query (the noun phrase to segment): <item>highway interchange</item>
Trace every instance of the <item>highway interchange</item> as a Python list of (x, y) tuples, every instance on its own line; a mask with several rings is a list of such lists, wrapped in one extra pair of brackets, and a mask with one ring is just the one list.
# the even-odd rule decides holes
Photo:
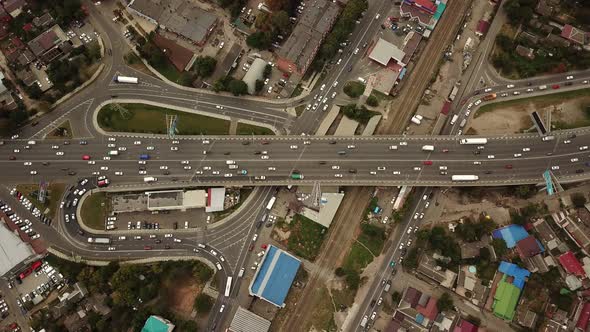
[[(183, 239), (181, 244), (162, 237), (166, 231), (160, 231), (161, 244), (148, 251), (142, 249), (150, 240), (114, 240), (115, 251), (108, 251), (105, 246), (88, 244), (78, 224), (64, 222), (62, 213), (52, 228), (39, 223), (35, 225), (44, 240), (55, 249), (68, 255), (97, 260), (182, 257), (201, 257), (212, 262), (220, 261), (206, 250), (195, 252), (201, 242), (225, 256), (224, 273), (233, 274), (243, 265), (248, 253), (247, 248), (256, 229), (254, 225), (264, 212), (264, 204), (272, 195), (275, 189), (268, 186), (295, 183), (330, 183), (348, 185), (400, 185), (435, 186), (458, 185), (450, 181), (451, 174), (475, 174), (481, 177), (476, 185), (498, 185), (541, 182), (543, 172), (554, 166), (560, 166), (552, 172), (564, 182), (586, 180), (588, 172), (576, 173), (580, 168), (585, 171), (590, 152), (579, 148), (590, 144), (587, 129), (555, 133), (556, 140), (542, 141), (538, 135), (521, 135), (490, 137), (483, 151), (476, 146), (458, 144), (459, 137), (449, 136), (407, 137), (353, 137), (319, 138), (310, 136), (248, 137), (177, 137), (179, 151), (171, 151), (172, 139), (147, 135), (112, 135), (117, 141), (111, 142), (95, 127), (94, 114), (97, 107), (105, 103), (125, 100), (148, 102), (261, 123), (272, 127), (282, 134), (313, 133), (323, 115), (322, 111), (306, 112), (299, 118), (288, 115), (285, 108), (308, 104), (315, 94), (328, 95), (334, 91), (333, 82), (345, 82), (350, 74), (344, 69), (358, 61), (352, 51), (371, 38), (380, 27), (373, 18), (375, 13), (387, 11), (392, 4), (381, 1), (371, 4), (363, 23), (351, 37), (352, 42), (345, 50), (343, 64), (329, 73), (324, 81), (328, 89), (320, 92), (317, 88), (307, 95), (292, 99), (268, 100), (257, 98), (241, 98), (177, 86), (129, 68), (123, 62), (123, 54), (129, 47), (109, 20), (90, 5), (91, 18), (112, 54), (105, 59), (105, 69), (94, 83), (39, 119), (39, 125), (21, 128), (18, 140), (6, 140), (0, 148), (2, 153), (0, 181), (7, 186), (19, 183), (46, 180), (76, 183), (81, 179), (107, 174), (114, 184), (127, 189), (131, 183), (141, 189), (144, 176), (159, 177), (154, 187), (214, 185), (259, 185), (241, 212), (233, 214), (217, 227), (188, 232), (175, 232), (174, 236)], [(513, 83), (515, 88), (506, 88), (506, 82), (490, 87), (492, 92), (520, 91), (524, 96), (529, 88), (547, 84), (562, 84), (566, 82), (564, 74)], [(66, 145), (61, 141), (42, 140), (47, 133), (65, 119), (76, 120), (75, 137)], [(478, 88), (479, 93), (458, 99), (456, 105), (457, 113), (464, 114), (468, 105), (488, 93)], [(115, 84), (111, 80), (116, 73), (139, 77), (141, 83), (135, 86)], [(2, 187), (0, 196), (23, 215), (35, 219)], [(380, 295), (381, 278), (375, 278), (372, 290), (361, 306), (367, 310), (370, 299)], [(392, 239), (392, 261), (400, 258), (399, 243), (406, 240), (399, 236)], [(139, 174), (138, 155), (149, 152), (150, 159), (145, 166), (147, 174)], [(111, 160), (104, 160), (113, 145), (127, 148)], [(574, 84), (580, 84), (590, 76), (587, 72), (575, 73)], [(403, 235), (409, 227), (418, 227), (419, 221), (411, 218), (404, 223)], [(411, 211), (422, 211), (426, 201), (417, 199)], [(306, 177), (301, 180), (291, 180), (289, 176), (295, 169)], [(236, 170), (228, 170), (226, 160), (235, 160), (240, 167)], [(215, 314), (210, 321), (210, 326), (216, 326), (224, 315)], [(458, 133), (457, 125), (446, 127), (442, 134)], [(387, 263), (379, 272), (383, 278), (392, 272)], [(220, 297), (214, 312), (223, 304), (230, 304), (234, 301)], [(435, 152), (423, 152), (422, 145), (435, 145)], [(418, 197), (431, 192), (430, 188), (418, 189)], [(90, 155), (94, 165), (82, 160), (82, 155)], [(25, 148), (29, 139), (36, 139), (36, 144)], [(79, 145), (79, 139), (87, 140), (88, 145)], [(240, 170), (247, 170), (248, 175), (237, 175)], [(265, 150), (270, 159), (261, 159)], [(427, 160), (433, 161), (433, 165), (422, 165)], [(57, 156), (56, 151), (64, 151), (64, 156)], [(390, 150), (391, 145), (399, 146), (397, 150)], [(172, 249), (162, 248), (170, 242)], [(76, 213), (72, 208), (63, 213)], [(210, 175), (203, 166), (210, 166)], [(121, 176), (114, 175), (115, 171), (123, 172)], [(17, 160), (8, 160), (12, 154)], [(186, 159), (190, 164), (181, 164)]]

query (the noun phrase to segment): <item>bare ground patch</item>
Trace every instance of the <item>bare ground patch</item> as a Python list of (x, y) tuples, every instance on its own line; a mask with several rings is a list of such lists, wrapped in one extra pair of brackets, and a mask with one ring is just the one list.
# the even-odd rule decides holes
[(174, 279), (174, 284), (166, 284), (165, 298), (171, 310), (186, 319), (191, 319), (190, 315), (193, 310), (193, 306), (196, 296), (202, 291), (202, 287), (192, 276), (182, 276)]

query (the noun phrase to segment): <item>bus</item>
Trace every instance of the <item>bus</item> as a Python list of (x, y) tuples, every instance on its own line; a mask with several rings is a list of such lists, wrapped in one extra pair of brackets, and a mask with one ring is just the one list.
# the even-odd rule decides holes
[(298, 180), (300, 180), (304, 178), (305, 177), (301, 174), (297, 173), (292, 173), (291, 175), (291, 179)]
[(224, 296), (227, 297), (229, 297), (230, 296), (232, 280), (233, 278), (230, 276), (229, 276), (226, 283)]
[(273, 196), (269, 201), (266, 207), (267, 210), (271, 210), (272, 209), (274, 205), (276, 200), (276, 196)]
[(476, 175), (452, 175), (452, 181), (476, 181), (480, 178)]
[(460, 140), (460, 144), (471, 145), (480, 145), (487, 144), (487, 138), (469, 138), (465, 139), (462, 139)]

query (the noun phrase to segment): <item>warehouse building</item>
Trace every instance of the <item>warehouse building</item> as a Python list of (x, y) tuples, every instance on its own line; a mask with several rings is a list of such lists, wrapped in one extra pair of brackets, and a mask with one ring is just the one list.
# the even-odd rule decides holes
[(292, 255), (270, 244), (250, 284), (249, 289), (250, 295), (258, 297), (278, 307), (285, 307), (285, 300), (301, 264), (301, 261)]

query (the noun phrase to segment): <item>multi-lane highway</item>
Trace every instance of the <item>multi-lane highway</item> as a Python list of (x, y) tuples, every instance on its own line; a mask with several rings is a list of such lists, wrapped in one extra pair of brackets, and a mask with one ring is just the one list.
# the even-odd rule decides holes
[[(43, 180), (67, 179), (107, 175), (115, 186), (142, 183), (145, 177), (156, 177), (155, 185), (183, 181), (182, 185), (256, 185), (261, 186), (319, 182), (348, 185), (393, 185), (408, 184), (420, 186), (533, 184), (542, 182), (542, 173), (551, 169), (557, 178), (564, 182), (586, 179), (590, 172), (586, 172), (589, 159), (590, 131), (585, 129), (553, 133), (552, 140), (544, 140), (536, 134), (525, 134), (487, 137), (487, 144), (461, 144), (461, 136), (437, 136), (309, 137), (305, 136), (243, 137), (196, 137), (192, 139), (173, 140), (161, 138), (122, 137), (87, 141), (83, 146), (77, 141), (43, 141), (7, 140), (0, 148), (0, 153), (8, 157), (0, 162), (5, 170), (0, 176), (3, 183), (36, 182)], [(478, 175), (479, 181), (463, 182), (451, 181), (451, 175)], [(149, 160), (138, 161), (141, 154), (149, 154)], [(426, 145), (433, 145), (434, 151), (424, 151)], [(303, 175), (303, 179), (292, 179), (294, 173)], [(117, 151), (117, 155), (109, 156), (109, 151)]]

